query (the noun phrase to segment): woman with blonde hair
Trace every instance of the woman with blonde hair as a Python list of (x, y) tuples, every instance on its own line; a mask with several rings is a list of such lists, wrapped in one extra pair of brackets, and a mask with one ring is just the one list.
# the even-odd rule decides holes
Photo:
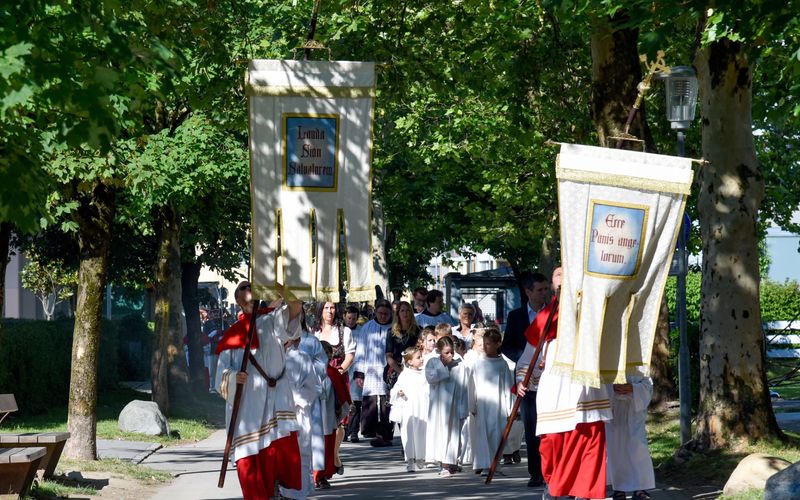
[(402, 371), (402, 354), (407, 348), (416, 346), (420, 333), (420, 329), (416, 322), (412, 308), (409, 302), (405, 301), (400, 301), (397, 307), (397, 313), (391, 328), (390, 335), (387, 336), (386, 351), (386, 359), (388, 366), (397, 374)]

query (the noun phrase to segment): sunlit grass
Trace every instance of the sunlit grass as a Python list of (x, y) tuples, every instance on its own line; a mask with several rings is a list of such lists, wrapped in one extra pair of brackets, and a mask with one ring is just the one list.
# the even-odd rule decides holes
[[(749, 454), (760, 453), (784, 459), (791, 463), (800, 461), (800, 434), (786, 431), (786, 442), (777, 439), (760, 441), (753, 443), (740, 443), (723, 450), (716, 450), (701, 454), (689, 454), (684, 460), (673, 456), (680, 446), (680, 431), (678, 409), (674, 408), (662, 413), (651, 413), (648, 420), (648, 439), (658, 481), (688, 488), (695, 486), (710, 485), (721, 489), (739, 462)], [(743, 500), (763, 497), (763, 490), (757, 490), (726, 498), (730, 499)]]
[[(118, 427), (118, 415), (127, 403), (133, 400), (149, 400), (149, 395), (128, 389), (119, 389), (114, 391), (108, 391), (100, 395), (97, 408), (97, 438), (102, 439), (115, 439), (154, 442), (167, 446), (171, 446), (203, 440), (223, 425), (224, 411), (224, 401), (216, 395), (202, 395), (189, 402), (180, 402), (173, 405), (168, 420), (171, 436), (153, 436), (121, 432)], [(29, 416), (12, 415), (4, 421), (2, 431), (10, 433), (67, 431), (67, 407), (57, 407), (44, 414)]]

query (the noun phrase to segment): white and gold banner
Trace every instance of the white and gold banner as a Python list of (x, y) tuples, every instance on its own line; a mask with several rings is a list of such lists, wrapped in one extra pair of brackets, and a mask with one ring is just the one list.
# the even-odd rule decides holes
[(551, 371), (582, 385), (596, 387), (608, 383), (625, 383), (625, 375), (648, 375), (650, 359), (662, 295), (692, 179), (691, 159), (597, 147), (562, 144), (557, 165), (563, 272), (557, 348)]
[(253, 209), (252, 284), (258, 297), (272, 297), (277, 284), (283, 285), (287, 293), (297, 297), (336, 301), (339, 297), (340, 265), (346, 266), (346, 287), (349, 300), (372, 300), (375, 295), (375, 286), (383, 281), (374, 273), (372, 236), (371, 163), (372, 131), (375, 85), (375, 65), (367, 62), (274, 60), (252, 60), (245, 80), (249, 100), (251, 185)]

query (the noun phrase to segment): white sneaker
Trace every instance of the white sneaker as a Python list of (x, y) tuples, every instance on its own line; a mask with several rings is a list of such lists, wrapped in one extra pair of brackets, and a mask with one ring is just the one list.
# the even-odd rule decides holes
[(446, 478), (451, 476), (452, 475), (450, 471), (447, 469), (442, 469), (438, 474), (439, 477)]
[(416, 468), (419, 469), (424, 469), (426, 466), (424, 460), (417, 460), (416, 463)]
[(415, 460), (409, 460), (407, 461), (406, 470), (407, 472), (411, 473), (416, 471), (416, 465), (414, 461)]

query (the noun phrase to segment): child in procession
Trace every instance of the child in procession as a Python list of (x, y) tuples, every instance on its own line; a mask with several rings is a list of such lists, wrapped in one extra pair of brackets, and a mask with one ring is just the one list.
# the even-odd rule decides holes
[(475, 361), (469, 375), (469, 407), (472, 423), (470, 430), (473, 455), (473, 467), (474, 471), (488, 472), (498, 446), (512, 406), (512, 389), (515, 385), (514, 375), (499, 352), (502, 340), (501, 334), (497, 328), (487, 328), (483, 335), (483, 347), (485, 355)]
[(415, 347), (408, 347), (402, 354), (405, 367), (401, 373), (391, 391), (391, 409), (390, 420), (400, 423), (400, 432), (408, 473), (425, 467), (425, 452), (427, 423), (429, 400), (429, 387), (422, 369), (423, 365), (422, 351)]
[(467, 371), (462, 359), (455, 359), (454, 344), (451, 337), (445, 336), (437, 341), (438, 357), (431, 358), (425, 365), (425, 376), (430, 386), (430, 395), (425, 449), (427, 461), (437, 461), (441, 463), (440, 477), (448, 477), (458, 471), (457, 463), (459, 452), (461, 427), (468, 413), (467, 402)]

